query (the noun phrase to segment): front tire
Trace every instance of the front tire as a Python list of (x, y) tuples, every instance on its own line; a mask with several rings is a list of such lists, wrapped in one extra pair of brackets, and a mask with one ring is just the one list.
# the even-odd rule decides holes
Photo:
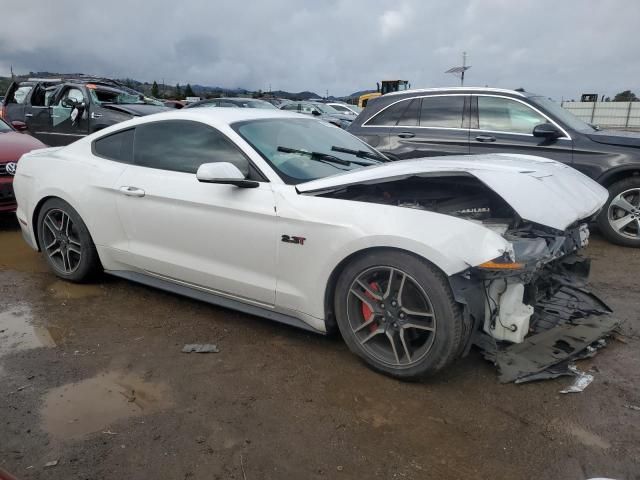
[(635, 176), (617, 182), (609, 186), (609, 198), (598, 218), (597, 222), (600, 230), (609, 241), (622, 246), (640, 248), (640, 177)]
[(49, 266), (58, 277), (73, 282), (83, 282), (88, 280), (98, 271), (100, 264), (96, 249), (88, 230), (78, 213), (66, 202), (57, 198), (53, 198), (46, 201), (40, 210), (37, 221), (39, 245)]
[(367, 365), (375, 370), (400, 379), (411, 380), (433, 375), (454, 361), (461, 350), (461, 345), (464, 340), (461, 309), (454, 300), (449, 284), (444, 274), (431, 264), (405, 252), (387, 250), (368, 253), (349, 264), (342, 272), (336, 285), (335, 298), (336, 320), (342, 336), (351, 351), (363, 359)]

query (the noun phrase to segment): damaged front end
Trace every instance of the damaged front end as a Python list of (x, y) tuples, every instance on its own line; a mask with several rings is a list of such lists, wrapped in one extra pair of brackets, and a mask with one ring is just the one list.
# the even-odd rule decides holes
[[(545, 377), (562, 375), (562, 367), (566, 371), (569, 360), (579, 358), (594, 343), (616, 328), (618, 322), (608, 314), (612, 312), (607, 305), (586, 289), (590, 266), (589, 261), (578, 253), (588, 244), (588, 224), (607, 197), (604, 190), (589, 200), (591, 207), (581, 209), (575, 205), (587, 204), (588, 189), (581, 192), (583, 199), (575, 198), (557, 206), (564, 213), (562, 218), (551, 211), (545, 216), (536, 206), (544, 194), (564, 200), (562, 195), (572, 184), (560, 185), (552, 175), (544, 176), (529, 172), (520, 173), (516, 179), (524, 192), (517, 195), (507, 189), (508, 179), (488, 185), (492, 177), (486, 175), (481, 182), (476, 171), (473, 175), (441, 172), (432, 176), (412, 176), (391, 180), (348, 185), (317, 192), (321, 196), (425, 210), (459, 218), (479, 224), (498, 234), (508, 242), (509, 247), (503, 256), (469, 268), (449, 278), (457, 301), (464, 306), (466, 341), (463, 356), (473, 344), (481, 348), (485, 357), (498, 366), (502, 382), (520, 382), (544, 377), (543, 373), (555, 366), (556, 370)], [(548, 191), (525, 190), (525, 179), (539, 189), (547, 183), (553, 187)], [(525, 202), (522, 198), (528, 194), (531, 201)], [(574, 222), (568, 226), (564, 223), (572, 218)]]
[[(581, 224), (560, 232), (538, 225), (526, 224), (517, 228), (506, 230), (502, 235), (513, 245), (513, 253), (469, 269), (451, 278), (456, 296), (464, 305), (475, 326), (468, 342), (481, 348), (484, 356), (498, 367), (501, 382), (520, 382), (560, 375), (570, 360), (582, 357), (593, 344), (617, 327), (618, 322), (610, 316), (611, 310), (604, 302), (586, 289), (590, 266), (590, 260), (579, 255), (579, 250), (586, 246), (588, 239), (587, 224)], [(548, 375), (542, 374), (555, 366), (556, 371)]]

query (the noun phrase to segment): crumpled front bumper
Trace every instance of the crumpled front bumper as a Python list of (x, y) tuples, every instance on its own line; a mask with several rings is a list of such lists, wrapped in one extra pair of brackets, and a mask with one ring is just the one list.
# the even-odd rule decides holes
[(583, 356), (592, 344), (610, 333), (619, 325), (619, 321), (610, 315), (611, 309), (595, 295), (579, 287), (563, 284), (553, 297), (541, 300), (534, 307), (535, 311), (532, 321), (532, 331), (521, 344), (510, 344), (494, 341), (488, 334), (476, 337), (475, 343), (482, 349), (484, 357), (493, 362), (499, 369), (501, 382), (521, 382), (541, 378), (540, 373), (559, 364)]
[(531, 271), (522, 273), (520, 279), (525, 285), (525, 303), (534, 307), (526, 337), (521, 343), (512, 343), (498, 340), (482, 329), (486, 296), (483, 285), (487, 278), (475, 277), (470, 273), (465, 276), (451, 277), (455, 297), (464, 307), (465, 317), (472, 333), (467, 344), (467, 351), (472, 344), (481, 349), (484, 357), (494, 363), (499, 369), (500, 381), (517, 383), (556, 376), (573, 359), (578, 359), (593, 352), (592, 344), (599, 348), (603, 343), (596, 343), (617, 328), (621, 322), (611, 315), (612, 311), (604, 302), (586, 288), (590, 267), (589, 260), (576, 254), (571, 254)]

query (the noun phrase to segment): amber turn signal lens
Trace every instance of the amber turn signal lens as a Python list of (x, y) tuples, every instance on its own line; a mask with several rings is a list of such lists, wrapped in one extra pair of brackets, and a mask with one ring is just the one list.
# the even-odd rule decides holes
[(478, 268), (494, 270), (516, 270), (524, 268), (524, 263), (513, 262), (503, 263), (499, 262), (493, 261), (488, 261), (478, 265)]

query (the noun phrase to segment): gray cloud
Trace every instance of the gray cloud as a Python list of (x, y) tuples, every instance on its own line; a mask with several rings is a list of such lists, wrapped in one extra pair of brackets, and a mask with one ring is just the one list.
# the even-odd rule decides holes
[(16, 72), (61, 71), (162, 81), (260, 89), (310, 90), (338, 95), (373, 87), (382, 78), (408, 78), (414, 87), (455, 85), (458, 80), (442, 72), (461, 61), (461, 51), (468, 51), (470, 68), (467, 84), (515, 88), (519, 86), (555, 97), (575, 98), (584, 91), (610, 95), (624, 89), (640, 90), (640, 62), (635, 61), (640, 42), (636, 27), (640, 12), (640, 2), (579, 0), (462, 0), (454, 2), (403, 0), (388, 2), (381, 0), (275, 0), (256, 2), (198, 0), (139, 2), (112, 0), (108, 3), (67, 0), (16, 2), (3, 13), (3, 27), (0, 31), (0, 74), (8, 74), (11, 64)]

